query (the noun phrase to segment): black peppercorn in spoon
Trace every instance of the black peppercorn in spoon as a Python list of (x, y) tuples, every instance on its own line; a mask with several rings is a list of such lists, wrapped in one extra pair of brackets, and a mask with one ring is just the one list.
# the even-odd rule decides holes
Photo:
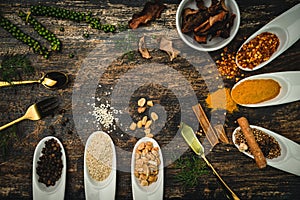
[(40, 83), (45, 87), (49, 89), (56, 89), (61, 88), (67, 84), (68, 80), (68, 76), (65, 74), (61, 72), (51, 71), (53, 72), (49, 72), (42, 76), (42, 78), (38, 80), (19, 81), (5, 82), (7, 81), (0, 81), (0, 87), (4, 87), (7, 86), (25, 84)]

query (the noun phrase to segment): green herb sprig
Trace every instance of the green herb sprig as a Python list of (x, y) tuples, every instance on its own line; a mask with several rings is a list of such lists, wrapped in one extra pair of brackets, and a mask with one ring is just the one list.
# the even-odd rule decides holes
[(0, 79), (4, 81), (10, 82), (13, 80), (17, 80), (22, 78), (21, 75), (34, 73), (34, 68), (33, 68), (29, 59), (23, 55), (16, 55), (12, 56), (5, 56), (1, 64), (0, 65)]
[(182, 183), (184, 188), (189, 188), (194, 187), (198, 185), (202, 175), (210, 173), (207, 167), (205, 162), (200, 158), (198, 156), (192, 155), (193, 156), (179, 158), (175, 163), (175, 167), (180, 169), (179, 173), (175, 177), (178, 182)]

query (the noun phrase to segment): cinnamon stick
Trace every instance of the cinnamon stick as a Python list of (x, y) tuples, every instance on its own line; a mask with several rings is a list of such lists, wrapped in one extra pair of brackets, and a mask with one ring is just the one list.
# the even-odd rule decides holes
[(215, 131), (208, 120), (206, 115), (201, 105), (200, 104), (196, 104), (198, 105), (192, 106), (192, 108), (203, 130), (206, 135), (206, 137), (213, 148), (217, 143), (218, 145), (219, 141), (217, 135)]
[(254, 135), (249, 125), (248, 120), (244, 117), (242, 117), (237, 120), (237, 121), (245, 137), (251, 152), (254, 157), (255, 160), (257, 165), (260, 169), (266, 167), (266, 159), (261, 150), (258, 144), (255, 139)]

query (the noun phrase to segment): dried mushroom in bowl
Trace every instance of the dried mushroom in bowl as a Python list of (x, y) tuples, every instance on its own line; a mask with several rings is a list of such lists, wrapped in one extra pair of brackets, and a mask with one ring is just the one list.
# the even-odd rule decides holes
[(199, 43), (206, 44), (208, 40), (210, 40), (215, 37), (227, 38), (230, 37), (230, 32), (234, 22), (236, 15), (230, 12), (229, 8), (225, 4), (225, 0), (212, 0), (210, 6), (206, 7), (203, 0), (196, 0), (197, 9), (187, 8), (182, 11), (182, 25), (181, 29), (182, 33), (189, 34), (193, 34), (195, 40)]

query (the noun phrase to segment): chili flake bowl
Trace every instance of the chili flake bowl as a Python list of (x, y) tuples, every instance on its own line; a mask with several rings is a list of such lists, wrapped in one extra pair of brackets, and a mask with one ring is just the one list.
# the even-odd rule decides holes
[[(196, 10), (198, 9), (195, 0), (182, 0), (177, 10), (176, 15), (176, 25), (177, 31), (180, 37), (184, 42), (185, 43), (192, 48), (201, 51), (214, 51), (220, 49), (224, 47), (229, 43), (230, 43), (237, 33), (240, 25), (240, 13), (239, 8), (235, 0), (225, 0), (225, 4), (228, 9), (230, 13), (235, 14), (235, 19), (234, 17), (233, 25), (230, 30), (230, 35), (227, 39), (217, 36), (219, 37), (208, 38), (206, 44), (199, 43), (195, 40), (193, 35), (191, 34), (186, 34), (182, 32), (182, 14), (184, 9), (186, 8), (190, 8)], [(204, 0), (204, 6), (208, 7), (211, 5), (211, 1)]]

